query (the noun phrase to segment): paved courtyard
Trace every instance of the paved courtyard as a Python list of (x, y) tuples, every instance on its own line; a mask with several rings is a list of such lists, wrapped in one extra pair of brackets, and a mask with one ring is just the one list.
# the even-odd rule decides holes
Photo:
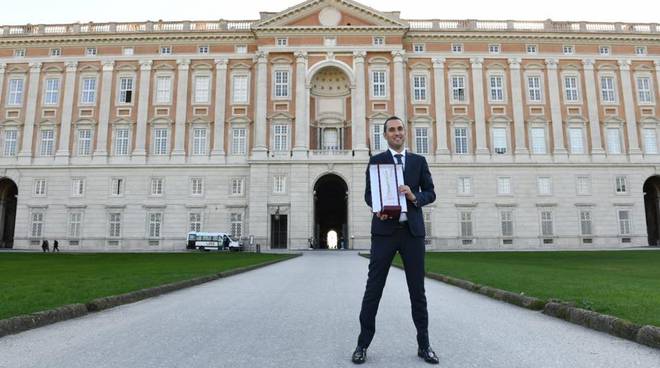
[[(359, 330), (358, 316), (369, 261), (351, 252), (307, 252), (301, 257), (253, 271), (147, 300), (0, 339), (0, 368), (35, 367), (61, 368), (141, 367), (353, 367), (350, 358)], [(617, 367), (660, 367), (660, 352), (629, 341), (617, 338), (427, 279), (426, 284), (429, 309), (431, 343), (441, 359), (440, 367), (474, 368)], [(377, 319), (377, 332), (369, 350), (366, 366), (389, 367), (427, 366), (416, 354), (415, 334), (403, 271), (391, 268)]]

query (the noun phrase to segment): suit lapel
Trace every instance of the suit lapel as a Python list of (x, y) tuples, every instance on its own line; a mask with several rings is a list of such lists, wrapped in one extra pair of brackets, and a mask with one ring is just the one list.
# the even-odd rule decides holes
[(411, 154), (410, 154), (408, 150), (406, 150), (405, 160), (404, 171), (404, 182), (406, 183), (410, 183), (409, 177), (413, 163), (413, 159)]

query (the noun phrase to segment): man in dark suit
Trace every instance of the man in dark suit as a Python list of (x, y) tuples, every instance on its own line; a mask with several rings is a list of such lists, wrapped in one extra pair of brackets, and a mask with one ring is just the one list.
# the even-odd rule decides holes
[[(411, 302), (412, 316), (417, 332), (418, 355), (428, 363), (439, 364), (439, 359), (430, 346), (428, 332), (428, 316), (424, 285), (425, 272), (424, 267), (425, 248), (424, 243), (425, 232), (421, 207), (435, 201), (436, 196), (429, 167), (424, 157), (408, 152), (404, 147), (406, 131), (402, 121), (398, 117), (392, 116), (385, 121), (383, 134), (388, 143), (389, 149), (370, 158), (369, 164), (402, 164), (404, 168), (404, 185), (399, 186), (400, 193), (404, 193), (407, 201), (407, 212), (402, 214), (397, 218), (390, 218), (387, 214), (377, 213), (373, 215), (371, 226), (371, 251), (368, 276), (359, 319), (361, 328), (357, 346), (352, 356), (352, 361), (358, 365), (366, 361), (366, 351), (375, 333), (375, 320), (378, 307), (391, 263), (398, 250), (402, 258)], [(367, 166), (365, 200), (371, 208), (371, 192), (369, 170)]]

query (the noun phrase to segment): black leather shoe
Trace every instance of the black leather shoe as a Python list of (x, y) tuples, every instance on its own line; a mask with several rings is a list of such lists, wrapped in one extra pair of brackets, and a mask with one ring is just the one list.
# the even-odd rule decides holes
[(418, 351), (418, 356), (424, 359), (427, 363), (434, 364), (439, 364), (439, 359), (431, 347), (426, 347), (428, 348), (419, 348)]
[(352, 355), (352, 362), (356, 364), (361, 364), (365, 362), (367, 356), (366, 351), (367, 353), (367, 348), (365, 347), (357, 346), (355, 350)]

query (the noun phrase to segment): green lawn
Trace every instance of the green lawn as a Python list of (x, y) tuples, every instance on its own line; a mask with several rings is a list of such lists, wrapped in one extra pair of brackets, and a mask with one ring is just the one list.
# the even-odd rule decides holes
[[(557, 252), (476, 252), (426, 253), (426, 271), (443, 274), (485, 285), (516, 292), (523, 292), (527, 295), (547, 300), (553, 298), (574, 302), (580, 307), (626, 319), (641, 324), (651, 324), (660, 327), (660, 251), (637, 251)], [(395, 262), (402, 264), (398, 256)]]
[(213, 274), (228, 270), (286, 257), (286, 255), (243, 253), (222, 253), (206, 252), (201, 253), (76, 254), (30, 253), (0, 253), (0, 319), (48, 309), (71, 303), (84, 303), (99, 297), (115, 295), (172, 282)]

